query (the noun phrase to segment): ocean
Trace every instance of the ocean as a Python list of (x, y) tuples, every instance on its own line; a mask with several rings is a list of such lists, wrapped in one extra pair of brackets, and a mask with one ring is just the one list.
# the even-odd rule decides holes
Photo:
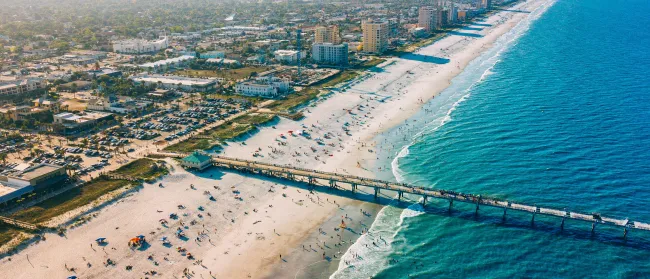
[[(377, 174), (381, 177), (428, 187), (483, 195), (543, 206), (650, 222), (650, 28), (650, 0), (556, 0), (535, 11), (496, 42), (492, 48), (470, 63), (448, 88), (404, 124), (385, 133), (376, 139), (387, 147), (380, 155), (391, 168), (391, 172)], [(346, 254), (333, 278), (650, 278), (650, 233), (632, 230), (625, 240), (621, 228), (597, 226), (595, 234), (591, 234), (591, 223), (568, 220), (564, 230), (560, 231), (560, 219), (537, 216), (533, 227), (530, 215), (511, 211), (503, 221), (502, 210), (484, 207), (476, 216), (472, 205), (455, 204), (452, 213), (447, 212), (447, 202), (431, 200), (426, 207), (416, 204), (404, 209), (398, 206), (388, 206), (381, 210), (368, 235), (361, 237)]]

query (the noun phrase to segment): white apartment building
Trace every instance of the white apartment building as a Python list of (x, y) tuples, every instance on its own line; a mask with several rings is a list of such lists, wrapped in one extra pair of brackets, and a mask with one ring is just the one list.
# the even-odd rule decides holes
[(289, 81), (275, 77), (260, 77), (253, 80), (238, 83), (235, 87), (236, 93), (241, 95), (258, 97), (267, 98), (276, 98), (282, 96), (290, 91), (290, 86)]
[(153, 41), (144, 40), (140, 39), (136, 39), (122, 40), (113, 42), (113, 52), (134, 54), (156, 52), (167, 48), (169, 44), (168, 37), (162, 37), (161, 39)]
[(371, 20), (362, 20), (363, 40), (363, 52), (370, 53), (380, 54), (384, 52), (388, 47), (388, 32), (389, 26), (387, 22), (374, 22)]
[(39, 89), (45, 88), (46, 84), (42, 79), (32, 78), (27, 79), (19, 80), (14, 81), (0, 82), (0, 96), (5, 96), (18, 95), (26, 93)]
[(346, 43), (336, 45), (331, 43), (316, 43), (312, 45), (312, 60), (316, 63), (320, 64), (333, 65), (348, 65), (348, 44)]
[[(299, 51), (295, 50), (278, 50), (274, 52), (275, 58), (278, 62), (283, 62), (291, 64), (291, 63), (295, 63), (298, 61), (298, 57)], [(303, 56), (301, 52), (301, 59), (304, 58), (304, 54)]]

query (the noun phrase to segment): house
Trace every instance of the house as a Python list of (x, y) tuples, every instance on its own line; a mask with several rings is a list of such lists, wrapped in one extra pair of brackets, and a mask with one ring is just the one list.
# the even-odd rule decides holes
[(49, 110), (54, 112), (58, 112), (60, 110), (61, 102), (58, 100), (53, 100), (44, 97), (37, 99), (33, 100), (34, 107), (40, 108), (45, 110)]
[(132, 113), (136, 112), (145, 108), (151, 103), (142, 101), (138, 102), (128, 98), (123, 101), (120, 100), (114, 96), (107, 96), (103, 98), (93, 99), (89, 100), (86, 109), (90, 110), (99, 111), (104, 111), (123, 114)]
[(194, 152), (188, 156), (182, 159), (181, 164), (183, 166), (190, 169), (195, 169), (202, 170), (212, 165), (211, 158), (207, 155), (201, 153), (197, 151)]

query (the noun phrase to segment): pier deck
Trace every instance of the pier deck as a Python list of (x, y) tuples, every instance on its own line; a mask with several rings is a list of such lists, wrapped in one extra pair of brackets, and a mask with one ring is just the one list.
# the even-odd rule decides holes
[[(565, 219), (583, 221), (592, 223), (592, 233), (597, 223), (624, 228), (623, 237), (627, 237), (628, 229), (650, 231), (650, 224), (642, 222), (606, 217), (595, 214), (583, 213), (542, 207), (482, 196), (437, 189), (429, 189), (412, 185), (350, 175), (334, 173), (283, 165), (212, 155), (212, 162), (214, 166), (256, 173), (269, 176), (295, 180), (299, 177), (305, 178), (307, 183), (313, 184), (318, 180), (324, 180), (329, 182), (330, 187), (337, 187), (337, 183), (344, 183), (350, 185), (353, 192), (360, 186), (374, 188), (375, 199), (382, 190), (396, 192), (399, 200), (404, 193), (421, 196), (424, 204), (430, 198), (442, 199), (449, 201), (450, 209), (454, 201), (475, 204), (477, 213), (480, 206), (488, 206), (503, 209), (504, 218), (508, 210), (532, 213), (532, 223), (537, 214), (562, 218), (562, 229)], [(174, 153), (160, 153), (156, 155), (175, 157), (183, 157), (188, 154)]]

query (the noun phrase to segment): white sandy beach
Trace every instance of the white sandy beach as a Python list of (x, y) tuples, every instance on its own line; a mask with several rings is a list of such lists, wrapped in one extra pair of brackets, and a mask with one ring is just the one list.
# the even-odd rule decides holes
[[(0, 259), (1, 278), (65, 278), (73, 274), (83, 278), (182, 278), (185, 268), (192, 278), (327, 278), (347, 247), (359, 235), (348, 231), (335, 230), (342, 219), (356, 233), (370, 226), (380, 205), (351, 199), (348, 195), (314, 191), (311, 195), (304, 185), (222, 172), (217, 168), (193, 175), (176, 166), (175, 170), (161, 181), (164, 186), (147, 184), (140, 190), (104, 208), (89, 223), (68, 231), (65, 237), (47, 233), (47, 240), (31, 245), (15, 255)], [(452, 78), (500, 36), (528, 14), (501, 11), (486, 19), (482, 30), (462, 30), (472, 35), (451, 35), (404, 58), (391, 58), (369, 77), (356, 81), (346, 92), (334, 94), (305, 111), (306, 118), (298, 122), (283, 119), (275, 124), (276, 128), (266, 127), (242, 143), (232, 143), (223, 151), (223, 155), (372, 177), (377, 166), (374, 139), (377, 134), (403, 121), (419, 110), (421, 106), (448, 86)], [(145, 235), (150, 244), (139, 250), (131, 250), (127, 245), (128, 240), (140, 234)], [(531, 10), (542, 4), (544, 0), (530, 0), (513, 7), (518, 10)], [(308, 130), (313, 139), (287, 135), (288, 130)], [(179, 239), (174, 234), (180, 226), (187, 233), (187, 240)], [(97, 246), (94, 241), (98, 237), (107, 237), (107, 246)], [(180, 246), (195, 257), (191, 260), (176, 250)], [(164, 246), (160, 240), (164, 235), (170, 239), (171, 247)], [(349, 123), (350, 137), (342, 129), (345, 122)], [(216, 197), (216, 202), (208, 200), (205, 190)], [(321, 138), (326, 144), (318, 145), (313, 138)], [(163, 218), (170, 223), (164, 227), (158, 222)], [(114, 261), (115, 266), (105, 266), (107, 259)], [(169, 219), (171, 213), (179, 214), (177, 220)], [(258, 149), (263, 157), (252, 157)], [(75, 272), (68, 271), (65, 266), (76, 268)], [(145, 275), (149, 271), (155, 271), (156, 275)], [(132, 270), (125, 270), (131, 264)]]

